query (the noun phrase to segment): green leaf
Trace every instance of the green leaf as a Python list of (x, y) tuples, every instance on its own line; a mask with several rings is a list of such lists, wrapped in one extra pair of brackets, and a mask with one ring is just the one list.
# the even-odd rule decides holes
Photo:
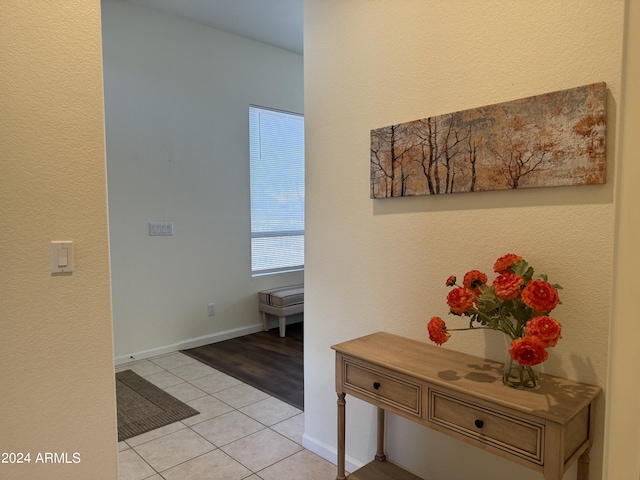
[(523, 277), (525, 280), (526, 281), (530, 281), (532, 278), (534, 273), (534, 269), (531, 267), (529, 267), (523, 276)]
[(528, 263), (524, 260), (520, 260), (520, 261), (515, 264), (514, 263), (513, 270), (515, 274), (523, 276), (525, 273), (528, 267)]

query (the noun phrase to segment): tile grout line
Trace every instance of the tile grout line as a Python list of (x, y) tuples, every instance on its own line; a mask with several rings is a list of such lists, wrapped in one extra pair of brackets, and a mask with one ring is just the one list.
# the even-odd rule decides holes
[[(203, 364), (197, 360), (185, 355), (186, 357), (194, 361), (176, 366), (169, 369), (153, 361), (159, 358), (168, 357), (177, 353), (184, 355), (179, 352), (175, 352), (148, 359), (142, 359), (118, 366), (115, 371), (121, 371), (147, 361), (162, 370), (144, 375), (140, 374), (143, 378), (160, 373), (166, 372), (175, 376), (181, 380), (180, 383), (163, 387), (156, 385), (164, 391), (168, 388), (174, 387), (181, 384), (187, 384), (203, 392), (204, 395), (191, 399), (184, 403), (207, 397), (211, 397), (222, 403), (232, 410), (227, 413), (237, 412), (260, 424), (263, 428), (257, 431), (268, 430), (282, 438), (292, 442), (298, 446), (298, 450), (278, 460), (255, 471), (250, 468), (224, 451), (222, 447), (243, 439), (258, 432), (255, 431), (219, 447), (192, 428), (196, 426), (225, 414), (217, 415), (213, 417), (205, 419), (192, 425), (188, 425), (180, 421), (183, 428), (153, 438), (134, 446), (128, 444), (126, 440), (123, 441), (127, 446), (123, 451), (130, 449), (147, 465), (155, 472), (138, 480), (143, 480), (154, 477), (156, 475), (163, 479), (162, 473), (170, 469), (188, 462), (217, 450), (248, 470), (250, 474), (244, 478), (248, 478), (254, 475), (259, 478), (258, 472), (263, 471), (284, 460), (305, 450), (301, 443), (290, 438), (271, 428), (304, 413), (304, 410), (296, 409), (300, 411), (271, 425), (267, 425), (261, 421), (241, 411), (241, 409), (255, 404), (270, 398), (274, 398), (282, 402), (282, 401), (266, 393), (267, 397), (259, 399), (238, 407), (232, 405), (217, 397), (215, 394), (222, 392), (241, 385), (249, 385), (244, 382), (228, 387), (216, 392), (212, 393), (207, 392), (190, 382), (210, 375), (204, 375), (187, 380), (172, 372), (172, 371), (195, 363)], [(187, 429), (211, 445), (213, 449), (203, 453), (194, 456), (160, 471), (156, 470), (149, 462), (137, 452), (136, 447), (138, 447), (185, 429)], [(227, 375), (209, 366), (212, 370), (211, 376), (219, 373)]]

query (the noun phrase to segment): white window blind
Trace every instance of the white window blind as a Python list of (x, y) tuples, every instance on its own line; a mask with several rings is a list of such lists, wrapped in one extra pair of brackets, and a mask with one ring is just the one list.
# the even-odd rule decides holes
[(251, 242), (252, 274), (255, 275), (304, 269), (304, 119), (302, 115), (250, 106), (250, 179), (251, 201)]

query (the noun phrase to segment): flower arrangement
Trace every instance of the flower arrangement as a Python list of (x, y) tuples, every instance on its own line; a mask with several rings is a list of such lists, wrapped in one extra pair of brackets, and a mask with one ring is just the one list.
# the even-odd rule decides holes
[(462, 286), (458, 285), (456, 276), (450, 276), (446, 281), (446, 285), (453, 288), (446, 297), (452, 315), (469, 318), (469, 327), (449, 329), (443, 319), (438, 316), (431, 318), (427, 326), (430, 340), (440, 346), (450, 338), (450, 331), (489, 329), (501, 331), (510, 338), (509, 356), (505, 366), (505, 373), (503, 377), (505, 384), (518, 388), (534, 389), (540, 387), (537, 373), (532, 367), (540, 364), (548, 358), (547, 348), (555, 346), (561, 337), (561, 323), (548, 315), (560, 302), (558, 290), (562, 288), (559, 284), (550, 284), (546, 275), (542, 274), (534, 280), (534, 271), (520, 255), (508, 254), (499, 258), (492, 267), (497, 276), (489, 287), (487, 275), (477, 270), (471, 270), (464, 275)]

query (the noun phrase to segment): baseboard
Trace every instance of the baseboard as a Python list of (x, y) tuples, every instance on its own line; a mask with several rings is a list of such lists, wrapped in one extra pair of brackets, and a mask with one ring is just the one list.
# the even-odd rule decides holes
[(222, 341), (263, 331), (263, 327), (262, 322), (251, 326), (232, 329), (210, 335), (195, 338), (183, 341), (178, 344), (178, 350), (184, 350)]
[(246, 327), (242, 327), (228, 330), (209, 335), (188, 339), (175, 344), (160, 347), (148, 350), (133, 353), (116, 357), (114, 359), (116, 366), (134, 361), (166, 354), (197, 347), (259, 332), (263, 330), (263, 324), (257, 324)]
[[(337, 450), (335, 447), (320, 441), (319, 440), (304, 433), (302, 437), (302, 446), (308, 450), (314, 453), (335, 465), (337, 464)], [(345, 457), (345, 468), (346, 472), (354, 472), (365, 465), (363, 463), (359, 462), (347, 455)]]

